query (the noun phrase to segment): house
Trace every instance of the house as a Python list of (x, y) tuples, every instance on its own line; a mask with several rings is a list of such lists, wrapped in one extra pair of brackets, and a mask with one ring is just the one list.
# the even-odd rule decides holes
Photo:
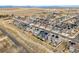
[(60, 39), (62, 39), (59, 35), (52, 33), (50, 33), (48, 37), (48, 39), (49, 43), (53, 43), (54, 46), (57, 46), (62, 40)]
[(48, 32), (44, 30), (41, 30), (39, 34), (38, 33), (38, 37), (39, 37), (43, 40), (49, 39), (48, 38)]

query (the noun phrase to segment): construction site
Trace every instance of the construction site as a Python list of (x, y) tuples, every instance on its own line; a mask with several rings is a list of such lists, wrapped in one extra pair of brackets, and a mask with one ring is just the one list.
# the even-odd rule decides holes
[(3, 53), (78, 53), (79, 51), (79, 8), (0, 8), (0, 52)]

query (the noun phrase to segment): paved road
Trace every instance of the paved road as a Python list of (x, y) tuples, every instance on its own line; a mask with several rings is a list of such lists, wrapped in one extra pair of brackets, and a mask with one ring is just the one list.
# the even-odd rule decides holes
[(76, 38), (71, 38), (67, 36), (65, 36), (61, 34), (54, 31), (50, 31), (46, 29), (45, 29), (35, 26), (37, 28), (44, 30), (48, 32), (54, 33), (63, 37), (73, 41), (79, 43), (79, 40), (74, 39)]

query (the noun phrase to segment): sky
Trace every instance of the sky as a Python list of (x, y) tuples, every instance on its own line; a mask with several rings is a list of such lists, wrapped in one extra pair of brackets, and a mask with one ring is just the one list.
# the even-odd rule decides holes
[(8, 5), (19, 6), (29, 6), (27, 5), (36, 6), (44, 6), (57, 5), (79, 5), (79, 1), (77, 0), (1, 0), (0, 2), (0, 6), (4, 5)]

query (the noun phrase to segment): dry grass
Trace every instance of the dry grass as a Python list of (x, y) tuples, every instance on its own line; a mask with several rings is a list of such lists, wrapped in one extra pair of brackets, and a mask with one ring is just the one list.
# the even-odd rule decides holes
[[(28, 50), (31, 52), (53, 52), (53, 47), (50, 45), (38, 39), (32, 35), (28, 33), (22, 33), (24, 32), (11, 24), (7, 24), (9, 23), (6, 21), (2, 21), (5, 23), (1, 25), (4, 27), (5, 27), (6, 31), (11, 33), (17, 40), (19, 42)], [(7, 25), (7, 26), (6, 27), (6, 25)]]

